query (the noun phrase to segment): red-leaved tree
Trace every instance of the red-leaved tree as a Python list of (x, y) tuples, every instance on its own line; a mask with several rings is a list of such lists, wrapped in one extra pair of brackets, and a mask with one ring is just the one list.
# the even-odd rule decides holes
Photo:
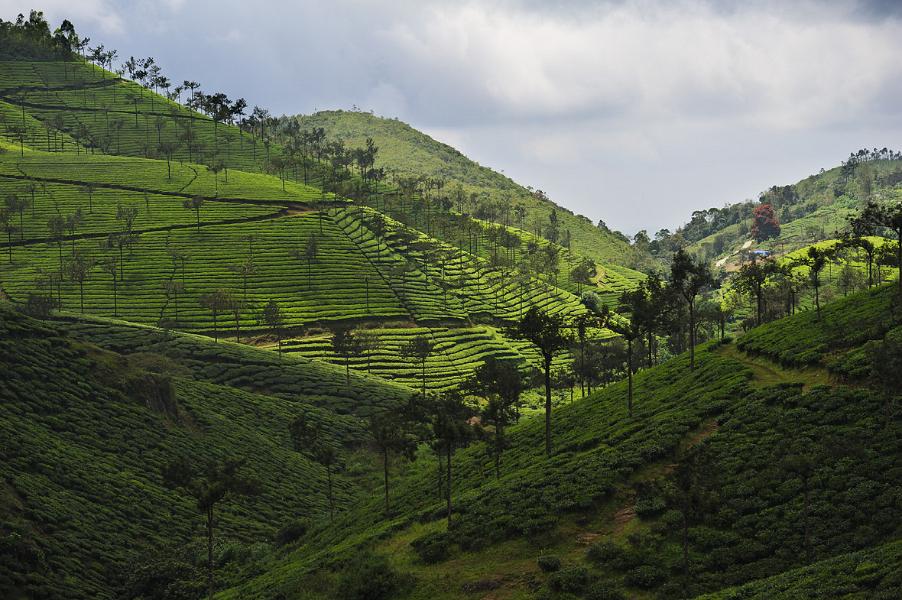
[(764, 203), (754, 209), (753, 216), (753, 224), (751, 230), (753, 237), (759, 242), (766, 239), (776, 237), (780, 234), (781, 228), (778, 220), (771, 204)]

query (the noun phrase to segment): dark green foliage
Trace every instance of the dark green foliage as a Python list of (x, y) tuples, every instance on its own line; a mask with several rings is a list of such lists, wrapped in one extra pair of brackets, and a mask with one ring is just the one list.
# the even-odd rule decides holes
[(552, 590), (560, 592), (579, 593), (584, 591), (590, 583), (590, 575), (588, 571), (585, 567), (576, 566), (565, 568), (553, 573), (548, 579), (548, 585)]
[(443, 561), (447, 558), (449, 551), (449, 535), (445, 532), (432, 532), (416, 539), (411, 542), (411, 546), (417, 554), (420, 559), (426, 564), (431, 564)]
[(849, 600), (894, 600), (902, 596), (902, 542), (898, 541), (877, 548), (843, 555), (753, 583), (703, 596), (698, 600), (794, 600), (804, 598), (843, 598)]
[(542, 571), (548, 573), (559, 571), (561, 568), (561, 560), (558, 556), (552, 555), (543, 555), (538, 557), (537, 564)]
[(591, 586), (584, 596), (585, 600), (626, 600), (626, 597), (622, 591), (617, 587), (609, 583), (603, 582), (596, 582)]
[(0, 59), (5, 60), (24, 58), (34, 60), (67, 60), (73, 58), (72, 52), (74, 44), (80, 41), (70, 21), (63, 21), (60, 27), (52, 34), (49, 25), (41, 11), (31, 10), (27, 18), (20, 14), (16, 22), (6, 22), (0, 19)]
[(595, 543), (587, 549), (586, 556), (588, 560), (600, 566), (618, 569), (622, 569), (627, 563), (627, 551), (620, 545), (610, 541), (601, 541)]
[[(0, 482), (0, 596), (8, 598), (17, 587), (30, 597), (62, 599), (123, 597), (116, 590), (128, 575), (112, 566), (134, 564), (161, 547), (192, 539), (202, 531), (203, 520), (190, 493), (164, 487), (160, 471), (175, 458), (190, 456), (199, 464), (235, 455), (246, 458), (246, 466), (263, 484), (258, 498), (237, 497), (216, 509), (217, 533), (222, 542), (268, 540), (287, 514), (325, 515), (325, 478), (322, 470), (291, 450), (285, 425), (291, 413), (284, 401), (198, 381), (164, 377), (135, 369), (121, 356), (104, 351), (16, 313), (5, 304), (0, 305)], [(222, 583), (235, 583), (233, 570), (216, 567)], [(158, 564), (159, 571), (179, 571), (182, 566)], [(156, 382), (147, 390), (137, 391), (141, 382)], [(346, 499), (349, 491), (342, 485), (339, 494)], [(179, 423), (169, 416), (176, 406)]]
[(303, 520), (297, 520), (289, 523), (280, 528), (276, 533), (274, 537), (274, 542), (279, 546), (284, 546), (297, 541), (302, 538), (306, 534), (310, 527), (309, 521)]
[(659, 567), (648, 565), (641, 565), (627, 572), (625, 578), (625, 582), (629, 585), (644, 589), (651, 589), (661, 584), (667, 577), (667, 573)]
[(396, 596), (408, 583), (405, 578), (393, 570), (385, 558), (368, 553), (362, 553), (353, 559), (343, 571), (340, 577), (337, 597), (341, 600), (387, 600)]
[[(901, 534), (902, 508), (895, 499), (902, 489), (902, 472), (897, 465), (901, 447), (897, 421), (887, 427), (879, 416), (883, 399), (867, 389), (818, 388), (805, 395), (792, 385), (764, 389), (747, 402), (731, 405), (721, 418), (722, 428), (697, 449), (700, 460), (693, 465), (717, 476), (717, 498), (689, 522), (690, 590), (698, 593), (776, 574), (808, 562), (882, 543)], [(678, 547), (682, 534), (682, 518), (668, 528), (670, 541)]]
[(133, 562), (130, 568), (123, 566), (123, 582), (121, 586), (122, 596), (126, 598), (138, 598), (144, 600), (194, 600), (203, 596), (205, 589), (202, 554), (203, 550), (200, 544), (191, 544), (176, 546), (168, 546), (149, 552)]

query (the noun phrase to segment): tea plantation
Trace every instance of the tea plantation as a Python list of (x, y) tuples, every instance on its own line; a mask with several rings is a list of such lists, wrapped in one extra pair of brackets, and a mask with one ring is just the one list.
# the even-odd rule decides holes
[[(554, 411), (554, 455), (547, 459), (542, 452), (542, 428), (538, 420), (527, 420), (510, 431), (510, 449), (504, 453), (500, 478), (496, 478), (484, 444), (478, 443), (454, 455), (454, 520), (447, 532), (436, 487), (434, 454), (424, 452), (393, 489), (393, 519), (379, 520), (378, 500), (349, 514), (340, 527), (319, 530), (309, 535), (296, 551), (274, 557), (265, 574), (224, 597), (273, 597), (281, 593), (303, 598), (329, 597), (346, 580), (350, 548), (339, 540), (351, 538), (372, 557), (384, 556), (401, 581), (412, 580), (404, 598), (460, 598), (483, 586), (515, 595), (531, 592), (547, 598), (646, 597), (689, 597), (758, 580), (763, 581), (712, 597), (767, 597), (761, 590), (847, 589), (885, 599), (899, 593), (902, 582), (895, 575), (898, 553), (866, 550), (899, 538), (902, 519), (899, 420), (885, 415), (882, 394), (864, 386), (809, 386), (811, 373), (771, 366), (785, 383), (759, 382), (751, 357), (715, 344), (698, 351), (695, 372), (683, 356), (637, 375), (634, 417), (626, 415), (625, 381)], [(879, 330), (864, 334), (855, 326), (858, 307), (866, 303), (874, 316), (891, 321), (891, 287), (830, 304), (831, 313), (848, 337), (882, 344)], [(797, 336), (816, 337), (819, 325), (806, 312), (779, 322)], [(847, 574), (848, 584), (811, 581), (812, 574), (831, 569)], [(538, 557), (552, 555), (563, 565), (560, 571), (543, 572)], [(437, 562), (417, 553), (424, 543), (441, 549)], [(302, 573), (316, 567), (315, 589)]]
[[(185, 457), (198, 467), (228, 457), (240, 459), (261, 484), (259, 495), (224, 504), (217, 516), (220, 540), (216, 551), (227, 566), (220, 576), (240, 568), (238, 556), (258, 555), (293, 515), (320, 516), (326, 508), (324, 469), (293, 450), (287, 426), (301, 412), (323, 422), (338, 440), (359, 437), (357, 424), (313, 405), (351, 408), (341, 372), (291, 360), (279, 373), (286, 381), (280, 396), (254, 394), (237, 387), (210, 383), (215, 380), (243, 383), (240, 370), (253, 364), (239, 359), (231, 371), (226, 360), (205, 374), (202, 362), (212, 356), (228, 356), (229, 350), (192, 338), (191, 360), (180, 360), (178, 339), (160, 342), (153, 331), (133, 329), (119, 333), (144, 342), (129, 345), (134, 354), (127, 356), (98, 348), (55, 324), (42, 324), (15, 313), (7, 303), (0, 303), (0, 415), (2, 491), (0, 506), (0, 565), (0, 595), (11, 598), (16, 590), (31, 598), (118, 598), (136, 572), (127, 567), (151, 560), (163, 549), (189, 543), (201, 521), (190, 496), (164, 486), (160, 473), (168, 461)], [(355, 488), (339, 482), (335, 488), (339, 503), (350, 502)], [(303, 381), (319, 384), (306, 395)], [(330, 387), (343, 394), (330, 402)], [(380, 384), (368, 381), (367, 390), (378, 390)]]
[[(856, 210), (853, 194), (889, 200), (902, 188), (897, 152), (875, 149), (853, 161), (802, 184), (779, 243), (793, 241), (795, 272), (773, 268), (766, 284), (723, 282), (697, 255), (730, 257), (747, 235), (734, 207), (697, 212), (684, 228), (634, 240), (555, 204), (540, 190), (522, 186), (404, 124), (355, 110), (282, 118), (187, 81), (175, 86), (152, 58), (120, 60), (101, 45), (90, 49), (68, 20), (52, 33), (41, 12), (0, 24), (0, 599), (243, 600), (566, 600), (902, 598), (902, 440), (898, 407), (902, 385), (902, 288), (896, 286), (895, 242), (902, 206), (872, 205), (818, 279), (805, 264), (807, 231), (815, 221), (837, 228)], [(879, 271), (866, 286), (864, 251)]]

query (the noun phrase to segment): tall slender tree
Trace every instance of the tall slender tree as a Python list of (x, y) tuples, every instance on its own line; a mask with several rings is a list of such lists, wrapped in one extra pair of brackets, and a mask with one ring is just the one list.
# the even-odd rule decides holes
[(467, 391), (485, 400), (482, 413), (482, 425), (492, 427), (487, 449), (495, 465), (496, 478), (500, 478), (503, 452), (509, 445), (506, 433), (507, 427), (518, 418), (522, 386), (522, 376), (517, 365), (512, 361), (499, 359), (490, 355), (475, 371), (465, 387)]
[(566, 331), (566, 324), (561, 316), (548, 314), (536, 307), (531, 307), (514, 327), (511, 332), (514, 337), (531, 342), (541, 354), (543, 362), (545, 393), (545, 444), (546, 454), (550, 457), (552, 453), (552, 437), (551, 414), (552, 410), (551, 377), (551, 367), (554, 356), (566, 348), (569, 342), (569, 338)]
[(684, 249), (680, 249), (674, 254), (671, 265), (671, 275), (670, 284), (686, 302), (689, 319), (690, 369), (694, 370), (695, 366), (696, 325), (696, 298), (704, 289), (713, 285), (713, 277), (708, 266), (704, 263), (694, 261)]
[(259, 482), (243, 474), (244, 461), (231, 459), (218, 463), (199, 465), (187, 458), (180, 458), (165, 464), (162, 474), (164, 482), (171, 487), (184, 489), (195, 499), (197, 508), (205, 516), (207, 544), (207, 588), (209, 600), (213, 600), (215, 589), (213, 551), (214, 544), (215, 507), (232, 496), (250, 496), (259, 494), (261, 487)]

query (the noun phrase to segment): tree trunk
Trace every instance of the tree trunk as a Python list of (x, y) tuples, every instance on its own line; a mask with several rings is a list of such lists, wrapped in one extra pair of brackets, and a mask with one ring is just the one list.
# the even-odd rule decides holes
[(761, 285), (756, 286), (756, 325), (760, 325), (762, 318), (762, 292)]
[(696, 337), (695, 324), (694, 299), (690, 299), (689, 304), (690, 346), (690, 370), (694, 370), (695, 366), (695, 341)]
[(552, 408), (551, 393), (551, 373), (550, 375), (552, 357), (547, 355), (544, 358), (544, 374), (545, 396), (545, 443), (547, 456), (550, 457), (552, 453), (551, 426), (551, 412)]
[(688, 545), (688, 518), (684, 512), (682, 526), (682, 549), (683, 571), (684, 575), (688, 576), (689, 568)]
[(628, 340), (628, 413), (631, 418), (633, 414), (633, 343), (631, 336)]
[(503, 451), (504, 444), (503, 429), (503, 425), (497, 422), (496, 427), (495, 438), (496, 444), (495, 461), (496, 479), (500, 479), (501, 456)]
[(426, 371), (425, 367), (426, 361), (424, 358), (421, 362), (422, 388), (422, 394), (425, 399), (426, 393)]
[(383, 452), (384, 480), (384, 492), (385, 512), (387, 516), (390, 510), (389, 499), (389, 464), (388, 449), (384, 447)]
[(820, 313), (819, 294), (819, 283), (815, 283), (814, 287), (815, 289), (816, 312), (817, 318), (819, 320)]
[(436, 447), (437, 463), (437, 494), (439, 499), (444, 498), (443, 491), (444, 473), (442, 452), (440, 447)]
[(207, 573), (208, 595), (209, 600), (213, 600), (214, 592), (213, 556), (213, 508), (212, 505), (207, 508)]
[(446, 478), (447, 510), (447, 515), (448, 529), (450, 529), (452, 524), (452, 457), (453, 445), (449, 439), (447, 446), (447, 463)]
[(897, 259), (898, 277), (897, 281), (898, 289), (899, 293), (902, 294), (902, 228), (897, 230)]
[(326, 465), (327, 475), (327, 488), (330, 511), (330, 523), (334, 523), (334, 500), (333, 493), (332, 476), (331, 465)]

